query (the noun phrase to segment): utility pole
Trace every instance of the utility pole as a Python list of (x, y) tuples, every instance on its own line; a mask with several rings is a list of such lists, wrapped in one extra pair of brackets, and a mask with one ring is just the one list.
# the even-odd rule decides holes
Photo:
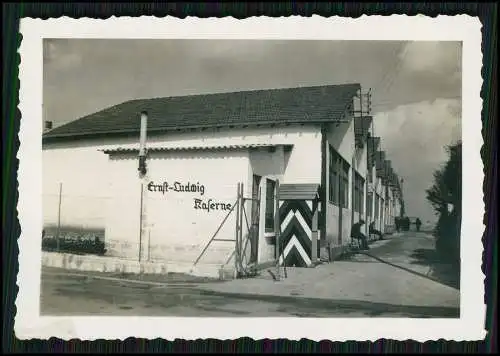
[[(138, 258), (140, 263), (142, 260), (143, 246), (143, 239), (146, 235), (147, 225), (147, 217), (146, 212), (147, 198), (146, 194), (147, 190), (145, 188), (147, 185), (147, 180), (146, 155), (147, 125), (148, 115), (146, 111), (141, 112), (140, 135), (139, 162), (138, 170), (141, 180), (140, 212), (140, 223), (139, 242), (138, 251), (139, 255)], [(149, 251), (149, 245), (148, 248)]]
[(405, 213), (404, 197), (403, 192), (404, 179), (402, 177), (400, 180), (400, 205), (401, 203), (400, 212), (400, 217), (404, 217)]

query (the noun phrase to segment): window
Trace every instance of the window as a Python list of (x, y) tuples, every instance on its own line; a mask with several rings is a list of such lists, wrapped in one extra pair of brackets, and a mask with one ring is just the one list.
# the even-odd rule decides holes
[(357, 213), (363, 214), (363, 210), (364, 206), (363, 202), (364, 198), (364, 187), (365, 181), (362, 177), (362, 176), (357, 173), (355, 173), (354, 190), (354, 211), (359, 212)]
[(367, 195), (367, 215), (371, 217), (373, 217), (373, 194), (372, 192), (368, 192)]
[(266, 179), (266, 201), (265, 224), (265, 232), (274, 232), (275, 210), (275, 188), (276, 184), (274, 180)]
[(344, 208), (348, 208), (349, 204), (349, 174), (350, 166), (347, 162), (342, 159), (342, 164), (340, 188), (340, 206)]
[(348, 208), (349, 194), (349, 174), (350, 166), (330, 145), (329, 150), (329, 201), (334, 204), (344, 208)]
[(329, 175), (329, 201), (334, 204), (338, 205), (339, 201), (338, 194), (339, 193), (338, 189), (339, 185), (338, 180), (339, 175), (338, 174), (338, 155), (330, 145), (329, 152), (329, 171), (328, 169)]

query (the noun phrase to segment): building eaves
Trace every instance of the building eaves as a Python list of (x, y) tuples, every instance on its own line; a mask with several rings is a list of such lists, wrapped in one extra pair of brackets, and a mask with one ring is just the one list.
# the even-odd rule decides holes
[[(191, 151), (226, 151), (231, 150), (252, 149), (256, 149), (263, 148), (273, 150), (279, 147), (283, 147), (284, 151), (289, 151), (293, 148), (293, 144), (243, 144), (239, 145), (226, 145), (204, 146), (195, 146), (197, 145), (178, 147), (155, 147), (147, 148), (147, 153), (162, 152), (168, 152)], [(112, 148), (104, 148), (99, 150), (106, 154), (139, 154), (139, 147), (114, 147)]]

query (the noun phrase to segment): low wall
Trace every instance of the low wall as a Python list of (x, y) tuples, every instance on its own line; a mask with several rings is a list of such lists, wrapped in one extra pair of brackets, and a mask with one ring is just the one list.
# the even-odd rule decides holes
[(179, 273), (187, 274), (199, 277), (207, 277), (223, 279), (232, 279), (235, 275), (233, 266), (226, 266), (223, 268), (219, 265), (200, 264), (194, 267), (192, 263), (181, 264), (179, 263), (164, 263), (142, 262), (135, 260), (130, 260), (89, 255), (78, 255), (65, 253), (49, 252), (42, 251), (42, 266), (61, 268), (72, 270), (99, 272), (134, 273), (139, 274), (156, 274)]

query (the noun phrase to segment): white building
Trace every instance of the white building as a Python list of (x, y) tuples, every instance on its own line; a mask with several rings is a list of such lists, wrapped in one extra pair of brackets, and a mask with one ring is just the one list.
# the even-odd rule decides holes
[[(363, 217), (368, 222), (367, 210), (383, 230), (395, 212), (383, 210), (390, 199), (383, 195), (388, 183), (369, 156), (369, 124), (372, 118), (354, 118), (354, 101), (360, 90), (360, 84), (338, 85), (252, 91), (129, 101), (50, 130), (43, 136), (43, 178), (44, 226), (48, 234), (57, 226), (63, 231), (100, 231), (104, 237), (108, 255), (129, 259), (193, 264), (224, 220), (228, 216), (217, 234), (218, 241), (211, 244), (201, 258), (200, 263), (226, 264), (235, 248), (237, 184), (243, 183), (243, 196), (256, 199), (246, 201), (243, 224), (250, 227), (250, 233), (244, 229), (244, 241), (248, 237), (251, 264), (273, 264), (277, 257), (275, 218), (280, 220), (282, 249), (287, 265), (309, 266), (327, 246), (337, 255), (350, 241), (351, 224)], [(277, 181), (283, 186), (283, 197), (293, 198), (294, 191), (317, 190), (319, 216), (315, 227), (315, 202), (283, 204), (277, 214), (275, 198)], [(142, 177), (138, 171), (140, 115), (144, 110), (148, 112), (146, 174)], [(355, 126), (362, 127), (356, 134)], [(371, 209), (365, 209), (368, 200)]]

